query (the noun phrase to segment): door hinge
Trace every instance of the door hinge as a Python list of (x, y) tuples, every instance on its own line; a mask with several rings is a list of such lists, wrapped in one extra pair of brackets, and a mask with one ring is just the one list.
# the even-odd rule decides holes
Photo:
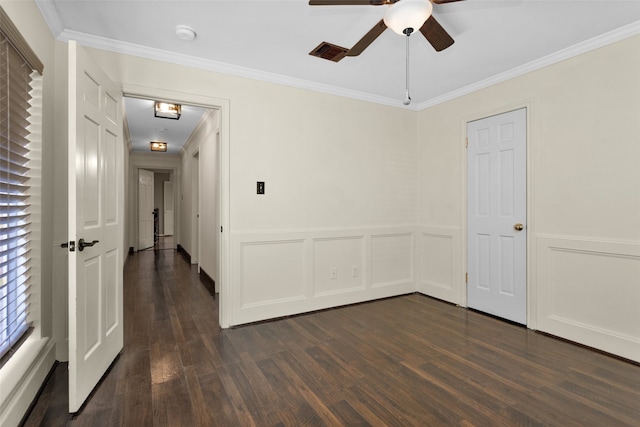
[(465, 281), (468, 285), (468, 273), (466, 273), (465, 276)]
[(220, 231), (222, 234), (223, 230), (223, 226), (220, 227)]

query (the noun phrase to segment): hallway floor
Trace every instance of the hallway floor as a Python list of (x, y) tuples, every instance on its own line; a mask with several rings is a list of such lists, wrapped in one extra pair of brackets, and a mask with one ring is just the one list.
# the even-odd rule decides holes
[(71, 417), (67, 414), (67, 364), (58, 364), (25, 424), (29, 426), (287, 426), (319, 425), (427, 426), (640, 426), (640, 370), (639, 366), (481, 314), (416, 294), (334, 309), (226, 330), (219, 330), (217, 301), (200, 281), (195, 267), (190, 266), (176, 250), (142, 251), (130, 256), (125, 267), (125, 346), (121, 354), (78, 415)]

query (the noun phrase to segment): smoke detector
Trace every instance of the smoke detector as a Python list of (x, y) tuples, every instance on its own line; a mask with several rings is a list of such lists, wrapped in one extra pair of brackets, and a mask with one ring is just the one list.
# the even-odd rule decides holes
[(196, 35), (195, 31), (191, 28), (185, 25), (180, 25), (176, 27), (176, 35), (180, 40), (187, 41), (191, 41), (195, 39)]

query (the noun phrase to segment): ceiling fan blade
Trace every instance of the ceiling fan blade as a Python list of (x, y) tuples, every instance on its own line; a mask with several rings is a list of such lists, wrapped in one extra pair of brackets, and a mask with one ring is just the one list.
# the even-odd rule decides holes
[(376, 38), (382, 34), (387, 27), (383, 20), (381, 20), (367, 33), (347, 52), (346, 56), (357, 56), (365, 50)]
[(449, 35), (443, 27), (439, 24), (432, 14), (420, 29), (420, 31), (433, 47), (438, 52), (450, 47), (454, 42), (453, 38)]
[(439, 4), (443, 4), (453, 2), (464, 1), (462, 0), (430, 0), (433, 2), (431, 3)]
[(357, 5), (372, 5), (376, 6), (394, 3), (399, 0), (309, 0), (309, 5), (314, 6), (334, 6)]

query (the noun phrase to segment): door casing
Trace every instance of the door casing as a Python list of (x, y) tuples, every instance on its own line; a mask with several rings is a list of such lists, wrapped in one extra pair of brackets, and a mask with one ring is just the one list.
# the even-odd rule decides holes
[[(468, 176), (467, 188), (468, 202), (478, 207), (484, 206), (485, 213), (476, 212), (473, 205), (468, 204), (467, 221), (468, 262), (467, 289), (467, 302), (469, 307), (526, 325), (526, 109), (519, 109), (467, 123), (467, 174), (474, 172), (475, 176)], [(506, 140), (502, 140), (502, 129), (507, 125), (511, 125), (511, 135), (505, 133)], [(484, 145), (478, 132), (482, 132), (487, 139)], [(481, 286), (483, 270), (487, 287)], [(487, 247), (481, 250), (477, 245), (482, 242)], [(525, 229), (515, 229), (517, 223)], [(511, 248), (505, 252), (503, 244)], [(511, 154), (503, 158), (503, 153)]]
[[(219, 168), (220, 174), (219, 213), (221, 228), (220, 240), (219, 263), (220, 268), (219, 277), (220, 284), (216, 283), (216, 290), (219, 285), (219, 324), (221, 328), (227, 328), (231, 325), (230, 312), (230, 273), (231, 269), (230, 230), (230, 118), (230, 101), (226, 99), (205, 96), (194, 93), (175, 91), (139, 85), (123, 83), (122, 87), (124, 96), (193, 105), (205, 108), (218, 110), (220, 115), (220, 145)], [(182, 176), (178, 176), (175, 184), (179, 189), (181, 179), (188, 179), (183, 170)], [(180, 221), (181, 212), (178, 207), (176, 214), (176, 221)], [(176, 235), (180, 227), (176, 227)]]

